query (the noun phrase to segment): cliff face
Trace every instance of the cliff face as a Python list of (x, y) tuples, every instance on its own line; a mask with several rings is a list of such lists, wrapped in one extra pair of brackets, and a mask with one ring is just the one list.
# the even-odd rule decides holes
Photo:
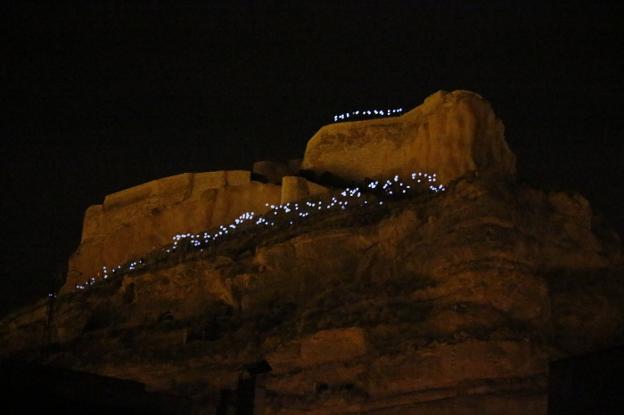
[[(593, 215), (588, 202), (577, 194), (544, 192), (512, 180), (513, 160), (502, 141), (499, 153), (469, 145), (463, 166), (486, 174), (464, 174), (447, 166), (446, 179), (462, 174), (443, 192), (408, 192), (399, 198), (372, 188), (353, 205), (335, 204), (340, 191), (322, 195), (322, 204), (299, 200), (300, 215), (272, 226), (242, 228), (202, 250), (181, 248), (171, 255), (148, 261), (135, 271), (114, 276), (83, 291), (70, 290), (71, 274), (63, 294), (6, 317), (0, 324), (0, 354), (146, 383), (149, 389), (191, 397), (198, 413), (214, 413), (220, 390), (235, 387), (242, 366), (265, 358), (273, 370), (257, 379), (265, 394), (265, 414), (333, 414), (358, 413), (411, 414), (546, 414), (548, 361), (624, 342), (624, 280), (620, 239)], [(242, 209), (264, 208), (264, 202), (293, 200), (327, 190), (294, 176), (283, 177), (281, 186), (250, 182), (248, 174), (238, 172), (217, 185), (201, 185), (203, 176), (182, 176), (111, 196), (87, 213), (82, 245), (74, 259), (75, 269), (85, 269), (117, 251), (120, 259), (131, 259), (128, 250), (144, 255), (161, 235), (188, 230), (187, 226), (208, 227)], [(486, 110), (485, 121), (472, 137), (502, 137), (502, 125)], [(461, 107), (476, 97), (462, 92), (427, 105), (455, 114), (451, 101)], [(439, 110), (421, 110), (404, 115), (424, 119)], [(462, 130), (449, 122), (445, 131)], [(347, 122), (334, 130), (353, 128)]]
[(563, 193), (548, 194), (512, 183), (473, 178), (459, 181), (442, 194), (417, 196), (364, 209), (329, 212), (310, 222), (232, 238), (215, 249), (118, 278), (89, 290), (58, 297), (48, 326), (44, 305), (36, 311), (4, 321), (2, 336), (5, 351), (32, 357), (43, 338), (49, 338), (57, 349), (44, 357), (47, 363), (141, 381), (153, 389), (190, 396), (208, 413), (214, 409), (220, 389), (234, 387), (241, 365), (265, 358), (274, 369), (261, 382), (266, 391), (267, 413), (340, 413), (378, 411), (382, 413), (416, 413), (417, 409), (430, 414), (465, 413), (545, 413), (547, 364), (552, 359), (620, 342), (624, 323), (621, 253), (618, 238), (595, 222), (584, 198)]
[[(102, 204), (91, 206), (85, 214), (81, 244), (69, 260), (68, 276), (62, 292), (68, 292), (93, 277), (102, 278), (103, 266), (109, 270), (164, 246), (177, 234), (198, 232), (229, 223), (244, 212), (264, 213), (268, 208), (264, 205), (292, 202), (307, 196), (324, 193), (326, 189), (297, 176), (299, 165), (295, 159), (289, 165), (265, 162), (254, 163), (254, 172), (262, 174), (270, 183), (253, 182), (249, 171), (225, 171), (182, 174), (153, 181), (106, 196)], [(492, 173), (499, 176), (512, 175), (515, 171), (515, 158), (506, 145), (503, 134), (504, 129), (487, 102), (476, 94), (466, 91), (445, 92), (441, 91), (427, 98), (422, 105), (399, 117), (327, 125), (309, 140), (301, 168), (317, 174), (329, 173), (342, 179), (360, 181), (366, 178), (384, 178), (398, 174), (406, 176), (415, 171), (436, 172), (439, 182), (445, 184), (469, 172)]]
[[(69, 261), (68, 276), (62, 292), (68, 292), (93, 277), (102, 277), (103, 266), (109, 270), (170, 243), (173, 235), (184, 233), (194, 233), (230, 222), (244, 212), (265, 213), (267, 209), (265, 205), (292, 202), (307, 196), (323, 193), (326, 189), (292, 174), (298, 171), (298, 163), (294, 160), (290, 165), (264, 162), (255, 163), (254, 169), (274, 184), (251, 181), (249, 171), (227, 171), (183, 174), (153, 181), (106, 196), (103, 204), (91, 206), (85, 214), (81, 244)], [(441, 91), (426, 99), (422, 105), (399, 117), (326, 125), (309, 141), (301, 168), (317, 174), (329, 173), (342, 179), (360, 181), (365, 178), (384, 178), (397, 174), (406, 176), (415, 171), (437, 172), (438, 181), (445, 184), (467, 173), (476, 171), (498, 175), (513, 175), (515, 171), (515, 158), (506, 145), (503, 134), (504, 129), (487, 102), (476, 94), (466, 91), (445, 92)]]
[(375, 178), (385, 178), (395, 174), (407, 175), (414, 170), (436, 172), (441, 183), (445, 184), (471, 171), (490, 172), (500, 175), (513, 175), (515, 171), (515, 157), (505, 142), (503, 124), (495, 115), (489, 103), (478, 95), (468, 91), (455, 91), (450, 93), (439, 91), (426, 99), (423, 104), (398, 117), (333, 124), (322, 127), (309, 141), (301, 168), (319, 173), (327, 172), (344, 179), (357, 180), (364, 177)]
[(102, 276), (102, 266), (110, 270), (131, 260), (139, 258), (170, 243), (173, 235), (184, 233), (195, 233), (231, 222), (244, 212), (264, 213), (268, 209), (266, 204), (279, 204), (283, 199), (291, 200), (325, 192), (325, 188), (309, 182), (302, 178), (285, 178), (283, 185), (257, 182), (250, 179), (250, 171), (221, 171), (201, 173), (186, 173), (153, 181), (106, 196), (102, 205), (91, 206), (85, 213), (81, 244), (69, 260), (67, 280), (62, 292), (74, 291), (76, 284), (82, 284), (92, 276)]

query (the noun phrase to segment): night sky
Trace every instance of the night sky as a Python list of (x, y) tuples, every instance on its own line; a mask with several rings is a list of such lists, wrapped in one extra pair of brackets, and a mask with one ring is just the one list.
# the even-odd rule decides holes
[(507, 141), (518, 158), (519, 177), (547, 189), (577, 190), (624, 235), (624, 204), (620, 195), (624, 155), (623, 81), (624, 15), (621, 2), (552, 7), (527, 2), (425, 1), (293, 2), (288, 8), (275, 2), (159, 1), (99, 1), (47, 6), (23, 0), (8, 2), (8, 47), (2, 70), (6, 81), (4, 141), (1, 145), (1, 313), (58, 287), (67, 259), (79, 242), (83, 212), (89, 205), (101, 203), (105, 195), (156, 178), (186, 172), (249, 168), (254, 160), (282, 160), (302, 157), (307, 140), (336, 113), (365, 108), (396, 107), (411, 109), (436, 90), (470, 89), (487, 98), (505, 124)]

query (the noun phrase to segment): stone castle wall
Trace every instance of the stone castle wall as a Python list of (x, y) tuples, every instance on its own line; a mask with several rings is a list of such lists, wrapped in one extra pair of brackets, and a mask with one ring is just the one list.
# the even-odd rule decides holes
[(322, 128), (309, 140), (303, 161), (292, 160), (287, 164), (271, 162), (256, 162), (253, 168), (254, 173), (264, 177), (269, 183), (252, 182), (250, 172), (242, 170), (183, 174), (152, 181), (106, 196), (102, 205), (91, 206), (85, 213), (81, 243), (70, 259), (65, 291), (95, 275), (105, 266), (109, 268), (123, 264), (169, 244), (173, 235), (184, 233), (195, 233), (229, 223), (244, 212), (264, 213), (268, 209), (265, 205), (291, 202), (326, 192), (326, 188), (298, 176), (299, 168), (320, 175), (326, 173), (348, 180), (361, 181), (367, 178), (383, 179), (397, 174), (407, 176), (415, 171), (437, 173), (439, 183), (445, 184), (470, 172), (492, 172), (499, 175), (513, 175), (515, 171), (515, 157), (505, 142), (503, 124), (495, 115), (489, 103), (478, 95), (468, 91), (439, 92), (426, 99), (423, 104), (398, 117), (331, 124)]
[(265, 204), (278, 204), (300, 199), (328, 190), (299, 177), (290, 177), (279, 185), (252, 181), (250, 171), (236, 170), (199, 173), (186, 173), (156, 180), (114, 193), (105, 197), (103, 204), (90, 206), (85, 213), (80, 246), (70, 258), (64, 291), (70, 290), (77, 284), (100, 272), (103, 266), (110, 268), (140, 257), (170, 243), (173, 235), (190, 232), (195, 233), (229, 223), (245, 212), (265, 213), (268, 209)]

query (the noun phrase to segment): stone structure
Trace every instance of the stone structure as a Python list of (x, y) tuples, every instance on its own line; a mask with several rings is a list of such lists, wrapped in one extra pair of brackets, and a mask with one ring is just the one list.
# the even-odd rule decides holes
[(382, 179), (395, 174), (407, 175), (413, 171), (437, 172), (441, 183), (445, 184), (472, 171), (489, 172), (512, 176), (515, 172), (515, 157), (505, 142), (503, 124), (495, 115), (489, 103), (478, 95), (467, 91), (456, 91), (449, 93), (440, 91), (425, 99), (423, 104), (398, 117), (339, 123), (323, 126), (308, 142), (303, 162), (302, 169), (321, 174), (326, 172), (347, 180), (360, 180), (364, 177)]
[(531, 188), (480, 177), (459, 180), (437, 197), (391, 202), (368, 211), (338, 211), (298, 232), (296, 227), (271, 231), (249, 248), (248, 239), (232, 240), (209, 256), (127, 275), (94, 289), (59, 296), (51, 318), (41, 303), (0, 322), (1, 355), (40, 356), (41, 339), (49, 338), (56, 348), (45, 360), (56, 365), (145, 383), (152, 390), (190, 397), (200, 413), (214, 413), (220, 390), (236, 388), (240, 366), (265, 358), (274, 369), (264, 377), (266, 414), (333, 414), (356, 413), (405, 414), (546, 414), (548, 361), (623, 342), (624, 317), (621, 245), (616, 235), (596, 221), (585, 199), (577, 195), (542, 192)]
[(286, 176), (282, 178), (282, 188), (281, 199), (282, 203), (294, 202), (306, 198), (319, 195), (327, 192), (329, 190), (325, 187), (317, 184), (298, 176)]
[(264, 213), (268, 209), (266, 204), (279, 204), (326, 192), (326, 188), (299, 177), (289, 177), (280, 185), (251, 181), (249, 170), (196, 173), (187, 173), (152, 181), (106, 196), (102, 204), (89, 207), (85, 214), (80, 245), (69, 260), (68, 275), (63, 291), (73, 290), (76, 285), (101, 272), (103, 266), (111, 268), (137, 258), (171, 243), (171, 236), (182, 233), (196, 233), (229, 223), (244, 212)]
[(274, 204), (291, 202), (326, 192), (326, 188), (296, 175), (300, 168), (319, 174), (328, 173), (343, 179), (361, 181), (365, 178), (384, 178), (398, 173), (407, 175), (415, 170), (437, 172), (440, 183), (446, 183), (469, 172), (476, 171), (508, 175), (515, 172), (515, 158), (505, 143), (502, 123), (497, 119), (488, 103), (476, 94), (465, 91), (440, 92), (427, 98), (423, 104), (399, 117), (327, 125), (309, 140), (303, 162), (292, 160), (286, 163), (258, 162), (253, 165), (253, 172), (266, 178), (269, 183), (251, 181), (249, 171), (225, 171), (202, 173), (188, 173), (157, 180), (106, 196), (103, 204), (90, 207), (85, 214), (81, 244), (69, 261), (65, 291), (99, 273), (104, 265), (110, 269), (170, 243), (172, 236), (179, 233), (198, 232), (228, 223), (245, 211), (252, 211), (260, 214), (266, 211), (265, 203)]
[[(545, 192), (513, 181), (514, 159), (502, 139), (502, 125), (481, 98), (468, 92), (437, 93), (422, 106), (395, 120), (375, 120), (324, 127), (310, 142), (304, 163), (309, 168), (353, 180), (422, 168), (437, 171), (449, 186), (445, 192), (328, 211), (291, 225), (260, 228), (231, 235), (208, 252), (180, 256), (98, 284), (85, 291), (64, 292), (49, 302), (40, 302), (0, 320), (0, 358), (17, 356), (58, 366), (141, 382), (151, 390), (191, 398), (195, 413), (215, 413), (220, 391), (236, 388), (241, 366), (265, 359), (273, 369), (263, 377), (265, 415), (342, 414), (348, 413), (460, 415), (483, 414), (547, 414), (548, 362), (624, 342), (624, 268), (620, 238), (594, 215), (582, 195)], [(242, 209), (262, 211), (265, 202), (293, 201), (326, 190), (298, 177), (282, 176), (282, 186), (251, 182), (247, 171), (178, 175), (107, 196), (103, 205), (88, 209), (81, 246), (71, 261), (71, 271), (83, 273), (103, 263), (121, 261), (167, 242), (172, 233), (201, 230), (237, 216)], [(396, 164), (387, 152), (399, 151)], [(458, 176), (476, 170), (487, 174)], [(375, 150), (384, 163), (375, 161)]]
[(113, 267), (139, 257), (170, 243), (172, 235), (188, 232), (199, 232), (231, 221), (245, 211), (262, 212), (266, 210), (265, 203), (280, 203), (282, 189), (277, 185), (252, 182), (248, 171), (218, 171), (206, 173), (188, 173), (156, 180), (106, 196), (103, 204), (91, 206), (85, 213), (81, 243), (69, 262), (67, 280), (63, 291), (71, 290), (75, 284), (80, 283), (101, 271), (102, 266)]

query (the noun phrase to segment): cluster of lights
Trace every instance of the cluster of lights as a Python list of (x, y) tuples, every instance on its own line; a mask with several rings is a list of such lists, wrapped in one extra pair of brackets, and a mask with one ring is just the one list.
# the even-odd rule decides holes
[[(413, 187), (405, 183), (401, 180), (399, 175), (395, 175), (393, 178), (386, 180), (382, 186), (380, 181), (372, 181), (366, 186), (370, 189), (376, 189), (381, 186), (381, 188), (387, 196), (391, 196), (395, 194), (395, 192), (400, 192), (400, 194), (407, 194)], [(430, 174), (420, 172), (416, 173), (411, 173), (410, 179), (417, 184), (421, 183), (427, 185), (429, 190), (435, 193), (446, 190), (446, 187), (440, 184), (436, 184), (437, 180), (437, 176), (436, 173)], [(399, 188), (393, 188), (395, 186)]]
[[(277, 224), (292, 225), (298, 220), (304, 219), (320, 211), (343, 210), (353, 206), (366, 207), (373, 201), (383, 206), (383, 198), (393, 198), (409, 194), (414, 188), (426, 186), (428, 190), (436, 193), (446, 190), (445, 186), (438, 184), (436, 174), (418, 172), (411, 174), (405, 182), (398, 174), (383, 182), (375, 180), (368, 182), (365, 190), (358, 187), (348, 187), (328, 200), (304, 201), (300, 203), (293, 202), (277, 205), (265, 203), (269, 210), (265, 215), (257, 217), (255, 212), (245, 212), (228, 225), (220, 225), (214, 233), (207, 232), (199, 233), (181, 233), (172, 237), (172, 243), (162, 251), (167, 254), (173, 254), (181, 246), (201, 250), (232, 233), (245, 223), (254, 226), (273, 227)], [(102, 267), (101, 272), (82, 283), (74, 285), (76, 289), (83, 290), (93, 285), (101, 279), (106, 280), (113, 274), (129, 273), (146, 266), (145, 259), (137, 259), (126, 264), (114, 267), (109, 270), (106, 266)], [(370, 193), (376, 195), (371, 199), (366, 196)], [(52, 292), (49, 297), (55, 296)]]
[(348, 112), (341, 114), (334, 115), (333, 120), (335, 122), (347, 120), (354, 118), (362, 118), (372, 116), (384, 117), (387, 116), (394, 116), (403, 112), (403, 108), (395, 108), (397, 109), (376, 110), (378, 109), (370, 110), (359, 110)]
[[(113, 275), (121, 272), (123, 266), (119, 265), (114, 267), (109, 270), (106, 266), (102, 266), (100, 273), (98, 275), (92, 276), (87, 280), (82, 283), (76, 285), (75, 288), (78, 289), (83, 290), (96, 283), (100, 277), (105, 280)], [(127, 271), (132, 271), (136, 270), (140, 266), (145, 264), (143, 258), (138, 260), (132, 261), (127, 265)]]
[(232, 231), (236, 229), (244, 223), (252, 221), (255, 216), (255, 212), (245, 212), (235, 219), (233, 223), (228, 225), (229, 226), (220, 225), (217, 231), (213, 234), (208, 232), (198, 233), (200, 234), (187, 233), (177, 234), (172, 237), (173, 242), (171, 246), (165, 249), (165, 253), (171, 253), (175, 251), (181, 242), (189, 244), (193, 247), (202, 249), (210, 243), (210, 241), (215, 241), (227, 235)]

